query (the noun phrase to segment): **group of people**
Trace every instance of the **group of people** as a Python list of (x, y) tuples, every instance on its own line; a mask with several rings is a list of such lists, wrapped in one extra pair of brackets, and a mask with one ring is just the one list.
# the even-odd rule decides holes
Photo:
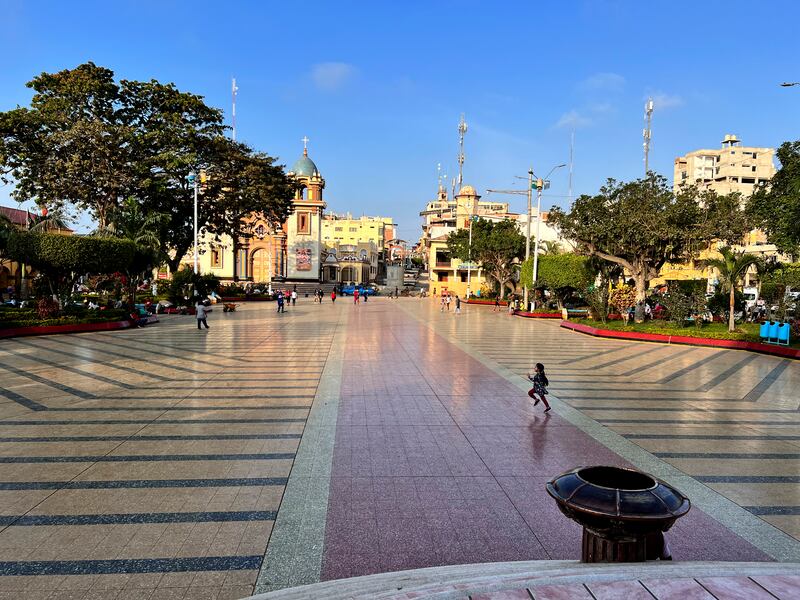
[(440, 301), (440, 312), (450, 311), (451, 302), (455, 304), (455, 314), (461, 314), (461, 300), (459, 295), (452, 296), (451, 294), (442, 294)]
[(296, 305), (297, 295), (296, 289), (291, 292), (279, 290), (276, 295), (277, 307), (278, 305), (277, 312), (280, 313), (285, 313), (285, 307), (291, 303), (292, 307)]

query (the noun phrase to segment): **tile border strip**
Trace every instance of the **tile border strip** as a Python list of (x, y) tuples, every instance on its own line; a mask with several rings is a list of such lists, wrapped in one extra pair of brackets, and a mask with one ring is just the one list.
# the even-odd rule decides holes
[(255, 586), (254, 594), (319, 582), (321, 576), (329, 493), (347, 330), (349, 310), (339, 310), (333, 339), (289, 478)]
[[(701, 482), (651, 454), (638, 445), (551, 395), (553, 399), (553, 411), (560, 416), (638, 468), (670, 483), (687, 495), (695, 506), (775, 560), (783, 562), (800, 562), (800, 542), (705, 485)], [(414, 319), (526, 393), (530, 383), (521, 376), (482, 354), (469, 345), (436, 328), (433, 322), (426, 321), (400, 303), (401, 308)]]

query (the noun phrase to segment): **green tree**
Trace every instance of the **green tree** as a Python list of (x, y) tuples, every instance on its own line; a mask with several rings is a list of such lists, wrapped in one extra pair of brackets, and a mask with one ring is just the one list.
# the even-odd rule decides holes
[(118, 117), (119, 90), (111, 71), (88, 62), (72, 70), (64, 70), (57, 73), (41, 73), (26, 85), (34, 90), (30, 108), (17, 108), (0, 114), (0, 173), (5, 184), (13, 179), (15, 186), (11, 195), (19, 201), (31, 200), (50, 209), (66, 209), (70, 204), (89, 211), (104, 225), (106, 212), (118, 202), (131, 182), (129, 133)]
[(554, 240), (544, 240), (540, 242), (540, 252), (544, 255), (557, 255), (562, 253), (562, 249), (560, 243)]
[(13, 259), (30, 265), (45, 276), (51, 295), (58, 296), (62, 303), (66, 302), (70, 297), (76, 281), (80, 276), (90, 274), (102, 274), (127, 271), (134, 259), (136, 248), (135, 244), (127, 240), (110, 239), (96, 236), (75, 236), (44, 232), (15, 231), (11, 236), (8, 245), (8, 254)]
[(635, 281), (637, 308), (637, 321), (644, 320), (643, 307), (649, 280), (657, 276), (662, 266), (668, 261), (680, 260), (690, 255), (703, 232), (698, 227), (701, 209), (695, 194), (674, 194), (663, 177), (650, 172), (647, 178), (627, 183), (609, 180), (595, 196), (584, 195), (576, 199), (568, 213), (554, 206), (549, 215), (549, 221), (560, 229), (561, 233), (576, 244), (580, 253), (596, 256), (625, 269)]
[[(539, 256), (538, 262), (537, 287), (543, 287), (551, 290), (557, 300), (559, 309), (563, 308), (565, 300), (575, 292), (585, 290), (594, 280), (598, 272), (591, 270), (589, 258), (572, 253)], [(521, 269), (521, 283), (533, 288), (533, 258), (523, 262)]]
[(727, 247), (720, 247), (719, 252), (722, 256), (718, 259), (708, 259), (703, 261), (706, 266), (717, 270), (722, 289), (729, 293), (729, 331), (733, 332), (735, 328), (735, 311), (736, 291), (749, 268), (754, 265), (760, 268), (761, 262), (757, 256), (735, 251)]
[(766, 233), (770, 242), (775, 244), (780, 250), (790, 254), (797, 254), (800, 247), (800, 141), (782, 143), (776, 153), (781, 166), (769, 183), (759, 186), (749, 200), (747, 209), (754, 220), (756, 226)]
[(136, 299), (136, 290), (139, 284), (151, 274), (151, 270), (163, 262), (164, 256), (160, 249), (161, 243), (159, 235), (160, 229), (169, 217), (162, 213), (145, 213), (138, 202), (132, 198), (128, 198), (122, 205), (113, 209), (108, 215), (109, 225), (98, 230), (97, 235), (122, 239), (133, 243), (135, 247), (134, 256), (127, 269), (123, 271), (126, 277), (129, 297), (133, 303)]
[[(524, 254), (525, 239), (518, 230), (516, 223), (508, 219), (496, 222), (484, 219), (478, 219), (473, 222), (472, 231), (471, 258), (478, 263), (483, 270), (499, 284), (501, 298), (504, 298), (506, 286), (512, 281), (518, 268), (518, 263)], [(462, 261), (469, 261), (469, 230), (463, 227), (448, 235), (447, 244), (451, 255)]]

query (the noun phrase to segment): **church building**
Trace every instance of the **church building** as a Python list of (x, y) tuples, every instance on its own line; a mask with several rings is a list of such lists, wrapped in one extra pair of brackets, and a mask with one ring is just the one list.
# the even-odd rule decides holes
[[(284, 223), (276, 227), (259, 214), (253, 214), (247, 220), (249, 235), (235, 240), (226, 235), (216, 242), (212, 236), (202, 236), (199, 243), (199, 271), (204, 274), (214, 274), (224, 282), (252, 282), (256, 284), (268, 284), (274, 281), (296, 283), (318, 283), (322, 281), (322, 266), (325, 258), (322, 240), (322, 215), (326, 205), (323, 199), (325, 181), (315, 164), (308, 155), (307, 145), (308, 139), (304, 138), (303, 154), (286, 174), (299, 183), (293, 203), (293, 211)], [(189, 251), (181, 264), (191, 267), (193, 263), (193, 251)]]

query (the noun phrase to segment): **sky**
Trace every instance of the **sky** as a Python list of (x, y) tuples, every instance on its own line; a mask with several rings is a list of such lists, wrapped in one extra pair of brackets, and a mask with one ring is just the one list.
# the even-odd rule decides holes
[[(302, 153), (302, 137), (309, 136), (309, 154), (326, 180), (325, 198), (331, 211), (394, 217), (403, 238), (414, 242), (420, 235), (420, 211), (437, 193), (438, 164), (449, 179), (457, 174), (458, 124), (462, 112), (466, 120), (464, 181), (486, 197), (486, 189), (523, 189), (528, 168), (543, 177), (554, 165), (570, 162), (570, 138), (574, 131), (572, 194), (595, 193), (608, 177), (629, 181), (644, 175), (642, 132), (645, 100), (654, 97), (650, 167), (672, 180), (673, 158), (694, 149), (718, 147), (725, 133), (737, 134), (746, 146), (771, 147), (800, 138), (800, 87), (780, 88), (782, 81), (800, 81), (800, 45), (796, 30), (800, 9), (797, 1), (611, 1), (495, 2), (461, 1), (195, 2), (158, 1), (48, 2), (0, 0), (0, 111), (29, 104), (31, 92), (25, 85), (35, 74), (74, 67), (89, 60), (113, 70), (118, 78), (174, 82), (180, 89), (202, 95), (210, 105), (224, 109), (230, 125), (231, 78), (238, 80), (237, 138), (291, 166)], [(542, 207), (569, 205), (569, 175), (565, 166), (554, 173)], [(487, 196), (512, 202), (512, 210), (524, 211), (525, 196)], [(0, 185), (0, 204), (14, 206), (9, 187)]]

